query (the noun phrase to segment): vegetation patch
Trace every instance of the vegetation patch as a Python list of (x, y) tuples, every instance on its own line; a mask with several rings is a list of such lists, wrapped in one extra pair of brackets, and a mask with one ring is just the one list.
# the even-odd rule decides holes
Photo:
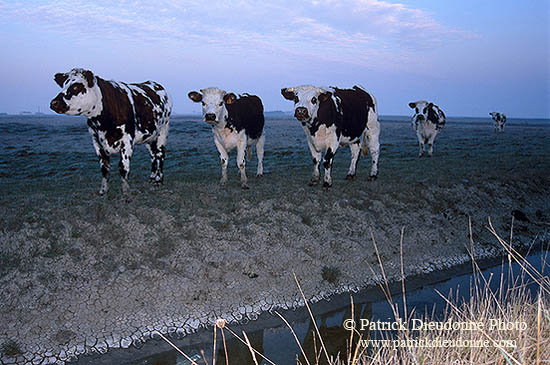
[(340, 269), (336, 267), (330, 266), (324, 266), (322, 269), (322, 273), (321, 273), (323, 280), (331, 284), (337, 284), (339, 281), (341, 274)]
[(7, 356), (13, 356), (11, 357), (17, 356), (22, 354), (22, 351), (20, 346), (17, 342), (12, 339), (8, 339), (8, 340), (4, 342), (1, 346), (1, 352)]

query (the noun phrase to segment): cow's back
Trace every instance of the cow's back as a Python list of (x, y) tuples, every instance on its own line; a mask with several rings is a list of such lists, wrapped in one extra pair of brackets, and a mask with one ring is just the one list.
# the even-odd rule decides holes
[(342, 89), (334, 88), (334, 95), (336, 99), (338, 112), (337, 125), (342, 131), (343, 135), (348, 136), (360, 136), (366, 127), (368, 113), (370, 109), (375, 110), (375, 103), (373, 98), (364, 90), (356, 86), (352, 89)]
[(256, 139), (261, 137), (265, 121), (263, 111), (263, 104), (258, 96), (245, 94), (231, 104), (226, 105), (228, 112), (228, 120), (232, 126), (233, 126), (239, 131), (245, 128), (246, 134), (249, 138)]
[(166, 113), (168, 117), (171, 110), (170, 100), (166, 91), (160, 84), (150, 81), (140, 83), (135, 83), (129, 84), (133, 99), (136, 116), (136, 128), (146, 135), (152, 135), (157, 129), (161, 121), (167, 122)]
[(428, 109), (428, 114), (427, 119), (432, 123), (435, 125), (436, 130), (442, 130), (446, 123), (446, 118), (444, 113), (438, 106), (434, 105), (432, 107)]
[(111, 81), (106, 81), (98, 77), (96, 77), (98, 85), (100, 89), (102, 97), (102, 113), (96, 117), (90, 118), (92, 120), (98, 120), (104, 129), (109, 130), (117, 126), (124, 125), (126, 126), (125, 132), (134, 134), (134, 114), (132, 106), (127, 94), (118, 84)]

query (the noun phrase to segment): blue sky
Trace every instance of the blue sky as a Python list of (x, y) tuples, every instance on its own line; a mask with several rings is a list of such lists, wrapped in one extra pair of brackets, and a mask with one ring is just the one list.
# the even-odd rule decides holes
[(154, 80), (164, 85), (173, 96), (175, 113), (199, 112), (199, 106), (187, 98), (188, 91), (213, 86), (238, 93), (247, 92), (261, 96), (266, 110), (292, 110), (292, 104), (280, 96), (280, 88), (302, 84), (346, 87), (358, 83), (368, 90), (378, 99), (380, 114), (409, 115), (408, 101), (423, 99), (434, 101), (450, 116), (488, 116), (488, 111), (501, 111), (512, 117), (550, 117), (550, 29), (548, 0), (436, 0), (384, 1), (380, 0), (242, 1), (197, 0), (113, 1), (63, 0), (55, 1), (0, 1), (0, 43), (2, 50), (0, 61), (0, 112), (16, 113), (23, 110), (48, 110), (49, 101), (59, 92), (52, 75), (78, 67), (88, 68), (100, 77), (131, 82)]

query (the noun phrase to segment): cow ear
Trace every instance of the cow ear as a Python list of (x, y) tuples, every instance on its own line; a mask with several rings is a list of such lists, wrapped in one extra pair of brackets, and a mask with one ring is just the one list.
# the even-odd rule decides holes
[(319, 98), (320, 102), (324, 102), (328, 100), (332, 95), (333, 94), (329, 91), (328, 91), (319, 95)]
[(282, 96), (286, 99), (289, 100), (294, 100), (295, 98), (295, 93), (289, 88), (282, 88), (281, 91)]
[(411, 109), (414, 109), (416, 107), (416, 103), (412, 102), (411, 102), (408, 104)]
[(88, 84), (88, 88), (89, 86), (90, 88), (94, 86), (94, 76), (92, 72), (88, 70), (85, 70), (83, 73), (84, 76)]
[(233, 104), (236, 100), (237, 98), (235, 94), (234, 93), (230, 93), (225, 95), (224, 94), (223, 101), (228, 105)]
[(430, 102), (427, 106), (428, 108), (432, 108), (434, 105), (434, 104)]
[(63, 87), (64, 82), (67, 80), (68, 76), (66, 73), (56, 73), (54, 77), (55, 82), (61, 87)]
[(188, 93), (188, 97), (194, 102), (201, 102), (202, 100), (202, 94), (198, 92), (194, 91), (192, 91)]

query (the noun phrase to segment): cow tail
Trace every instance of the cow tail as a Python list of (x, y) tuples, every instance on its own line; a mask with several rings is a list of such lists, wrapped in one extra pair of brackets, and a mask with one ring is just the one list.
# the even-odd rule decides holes
[(247, 157), (248, 161), (251, 161), (252, 157), (252, 152), (251, 147), (249, 144), (247, 147)]
[(368, 154), (368, 148), (367, 144), (368, 136), (367, 138), (368, 130), (366, 128), (362, 135), (361, 144), (361, 152), (363, 157), (366, 157)]

